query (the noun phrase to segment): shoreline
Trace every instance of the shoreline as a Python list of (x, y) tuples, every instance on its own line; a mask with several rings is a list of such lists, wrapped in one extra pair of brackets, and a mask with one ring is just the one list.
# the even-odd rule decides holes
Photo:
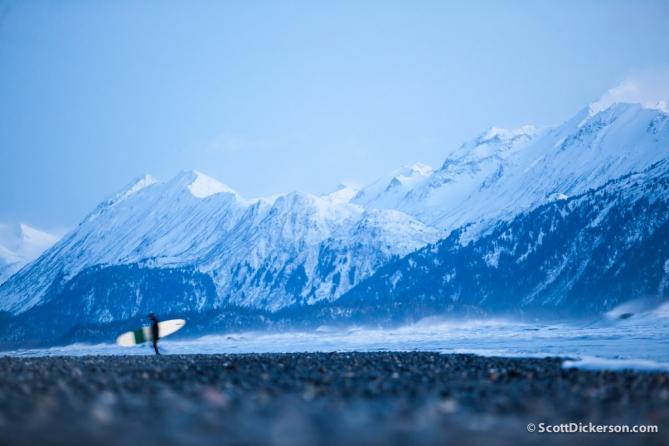
[[(597, 371), (562, 368), (563, 358), (513, 358), (427, 352), (387, 352), (354, 352), (263, 354), (87, 356), (0, 357), (0, 421), (7, 444), (23, 444), (30, 441), (42, 444), (77, 444), (94, 440), (98, 445), (138, 443), (155, 444), (444, 444), (449, 441), (467, 444), (498, 443), (519, 444), (574, 442), (592, 444), (666, 444), (669, 439), (669, 372)], [(606, 425), (658, 425), (658, 434), (552, 434), (528, 433), (528, 423), (540, 424), (591, 423)]]
[[(497, 351), (491, 353), (480, 350), (462, 350), (455, 352), (451, 351), (425, 350), (414, 349), (408, 350), (343, 350), (321, 351), (274, 352), (250, 353), (246, 352), (232, 353), (178, 353), (164, 352), (163, 356), (213, 355), (238, 355), (257, 354), (261, 355), (270, 354), (314, 354), (379, 353), (388, 352), (409, 353), (413, 352), (430, 353), (442, 355), (464, 355), (479, 356), (484, 358), (533, 359), (556, 358), (561, 360), (563, 369), (575, 369), (587, 371), (607, 371), (620, 372), (625, 371), (648, 372), (669, 372), (669, 362), (664, 362), (646, 359), (612, 358), (593, 356), (547, 356), (543, 354), (501, 354)], [(0, 351), (0, 358), (46, 358), (71, 357), (75, 358), (86, 357), (100, 357), (149, 356), (153, 355), (152, 350), (144, 349), (139, 351), (111, 353), (107, 351), (97, 352), (85, 352), (67, 353), (66, 349), (79, 344), (39, 349), (23, 349)], [(100, 344), (94, 345), (82, 344), (88, 347), (107, 347), (111, 349), (116, 348), (116, 344)]]
[[(563, 368), (596, 371), (621, 371), (632, 370), (640, 372), (669, 372), (669, 362), (655, 359), (621, 357), (617, 356), (612, 357), (576, 354), (557, 354), (515, 351), (505, 351), (498, 349), (445, 349), (412, 348), (396, 349), (383, 348), (309, 349), (280, 350), (274, 346), (265, 350), (248, 351), (244, 349), (228, 348), (223, 347), (221, 351), (201, 351), (200, 339), (179, 342), (165, 341), (160, 342), (160, 350), (166, 356), (217, 355), (276, 354), (329, 354), (397, 352), (408, 353), (417, 352), (444, 355), (471, 355), (486, 358), (529, 359), (561, 358)], [(121, 347), (113, 343), (90, 344), (86, 343), (77, 343), (68, 345), (39, 348), (22, 348), (11, 350), (0, 350), (0, 357), (15, 358), (78, 357), (107, 357), (142, 356), (153, 355), (153, 347), (148, 343), (130, 347)]]

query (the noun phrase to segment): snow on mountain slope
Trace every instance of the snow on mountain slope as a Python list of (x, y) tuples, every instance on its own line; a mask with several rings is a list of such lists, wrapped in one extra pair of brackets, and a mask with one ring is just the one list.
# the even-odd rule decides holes
[(361, 190), (351, 199), (350, 203), (362, 205), (367, 208), (386, 209), (396, 209), (398, 203), (414, 186), (432, 175), (434, 170), (430, 167), (420, 163), (415, 163), (414, 165), (402, 167), (393, 171)]
[[(139, 179), (101, 204), (71, 233), (28, 268), (22, 271), (0, 288), (0, 308), (18, 313), (49, 300), (58, 299), (62, 290), (73, 289), (79, 277), (89, 277), (87, 270), (118, 265), (138, 265), (142, 268), (191, 268), (211, 276), (216, 289), (216, 299), (196, 302), (191, 310), (216, 308), (227, 303), (277, 309), (297, 302), (336, 298), (393, 256), (403, 255), (438, 239), (440, 232), (396, 211), (365, 210), (359, 206), (331, 202), (300, 192), (250, 202), (243, 199), (233, 190), (196, 171), (186, 171), (166, 183), (159, 183), (147, 176)], [(100, 308), (88, 321), (110, 321), (109, 309)], [(86, 308), (96, 308), (95, 295), (78, 296)]]
[(393, 208), (406, 213), (429, 225), (449, 231), (468, 223), (480, 223), (481, 231), (501, 219), (509, 219), (519, 213), (561, 196), (572, 196), (600, 186), (610, 180), (635, 171), (640, 171), (669, 156), (669, 114), (660, 107), (647, 108), (637, 104), (617, 103), (595, 114), (590, 106), (559, 127), (540, 129), (528, 126), (512, 131), (493, 128), (451, 154), (438, 171), (419, 182), (406, 193), (394, 196), (392, 200), (380, 202), (351, 200), (367, 207)]
[(44, 251), (54, 245), (59, 239), (58, 237), (32, 228), (24, 224), (10, 225), (0, 224), (0, 285), (10, 277), (28, 263), (40, 256)]
[(669, 160), (664, 160), (641, 172), (624, 176), (608, 182), (601, 187), (567, 199), (546, 203), (507, 222), (501, 221), (483, 236), (462, 243), (463, 235), (470, 228), (459, 228), (447, 238), (382, 267), (375, 274), (338, 300), (335, 305), (361, 313), (373, 313), (381, 319), (401, 316), (418, 318), (444, 313), (497, 314), (503, 313), (579, 317), (601, 314), (633, 299), (644, 299), (653, 306), (666, 303), (669, 295)]
[(101, 211), (122, 201), (144, 188), (155, 184), (158, 180), (147, 174), (136, 178), (119, 192), (109, 197), (99, 204), (96, 208), (87, 218), (89, 220), (95, 219), (99, 215)]
[(545, 134), (545, 130), (529, 126), (513, 131), (492, 128), (474, 140), (464, 144), (447, 158), (440, 169), (431, 176), (418, 184), (399, 200), (396, 208), (415, 216), (431, 225), (452, 229), (459, 224), (443, 221), (445, 215), (454, 215), (462, 225), (482, 216), (468, 211), (470, 198), (477, 195), (485, 186), (504, 174), (505, 160), (514, 154), (530, 146)]
[[(231, 303), (267, 308), (274, 310), (295, 303), (311, 303), (324, 299), (334, 299), (371, 274), (394, 255), (403, 255), (438, 239), (440, 233), (397, 211), (364, 210), (360, 205), (332, 204), (311, 195), (300, 192), (294, 192), (278, 198), (267, 212), (267, 216), (254, 226), (247, 224), (252, 218), (243, 217), (241, 226), (231, 233), (229, 239), (211, 252), (210, 258), (215, 259), (205, 267), (217, 271), (218, 294)], [(256, 213), (253, 207), (248, 211), (252, 215)], [(269, 297), (268, 290), (270, 284), (273, 291)]]
[[(467, 205), (479, 219), (511, 218), (519, 212), (536, 207), (560, 194), (568, 196), (576, 195), (601, 186), (611, 180), (633, 172), (639, 172), (660, 161), (669, 157), (669, 115), (663, 111), (645, 108), (638, 104), (615, 104), (607, 109), (583, 121), (582, 117), (590, 110), (585, 110), (561, 126), (551, 130), (535, 144), (510, 156), (500, 167), (500, 174), (487, 178), (480, 191)], [(456, 225), (461, 218), (452, 213), (438, 216), (438, 225), (444, 227), (449, 221)]]

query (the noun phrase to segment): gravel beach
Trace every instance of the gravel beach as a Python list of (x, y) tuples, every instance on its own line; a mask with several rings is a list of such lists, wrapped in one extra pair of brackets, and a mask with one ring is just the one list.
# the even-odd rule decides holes
[[(562, 369), (562, 359), (507, 358), (415, 352), (331, 353), (66, 357), (0, 358), (0, 444), (174, 445), (268, 444), (273, 445), (341, 445), (546, 444), (669, 444), (669, 373), (628, 371), (621, 372)], [(540, 423), (552, 426), (571, 423), (586, 425), (657, 425), (659, 433), (540, 433)], [(528, 433), (528, 424), (533, 422), (536, 430)]]

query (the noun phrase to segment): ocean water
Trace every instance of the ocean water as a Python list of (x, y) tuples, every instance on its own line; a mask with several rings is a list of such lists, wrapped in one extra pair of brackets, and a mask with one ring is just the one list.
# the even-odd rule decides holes
[[(395, 329), (376, 329), (353, 327), (342, 329), (323, 327), (311, 332), (262, 333), (257, 332), (223, 335), (210, 335), (191, 340), (164, 339), (158, 344), (164, 354), (187, 354), (311, 352), (348, 351), (414, 350), (447, 353), (470, 353), (487, 356), (534, 357), (556, 356), (565, 358), (564, 367), (619, 370), (626, 369), (669, 371), (669, 303), (654, 309), (633, 313), (634, 307), (621, 307), (596, 320), (588, 321), (548, 323), (544, 322), (528, 323), (498, 319), (451, 321), (433, 318)], [(17, 350), (0, 353), (8, 356), (95, 355), (140, 355), (153, 354), (153, 347), (148, 343), (133, 347), (120, 347), (112, 342), (103, 344), (80, 344), (44, 349)]]

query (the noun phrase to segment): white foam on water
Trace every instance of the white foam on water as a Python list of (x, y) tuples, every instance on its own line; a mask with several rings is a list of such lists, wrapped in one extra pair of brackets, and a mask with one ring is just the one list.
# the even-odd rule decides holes
[[(373, 329), (357, 327), (342, 328), (322, 327), (312, 332), (291, 332), (277, 333), (249, 332), (233, 334), (209, 335), (189, 340), (181, 340), (177, 337), (162, 339), (159, 345), (164, 354), (275, 353), (350, 351), (435, 351), (443, 353), (468, 353), (489, 356), (520, 357), (566, 357), (565, 366), (589, 369), (608, 369), (669, 370), (669, 324), (665, 318), (643, 319), (637, 325), (630, 319), (617, 321), (602, 320), (589, 322), (545, 324), (520, 323), (501, 320), (447, 321), (432, 319), (395, 329)], [(147, 355), (153, 354), (152, 346), (148, 344), (132, 347), (121, 347), (114, 344), (74, 344), (61, 347), (8, 351), (4, 355), (15, 356)]]

